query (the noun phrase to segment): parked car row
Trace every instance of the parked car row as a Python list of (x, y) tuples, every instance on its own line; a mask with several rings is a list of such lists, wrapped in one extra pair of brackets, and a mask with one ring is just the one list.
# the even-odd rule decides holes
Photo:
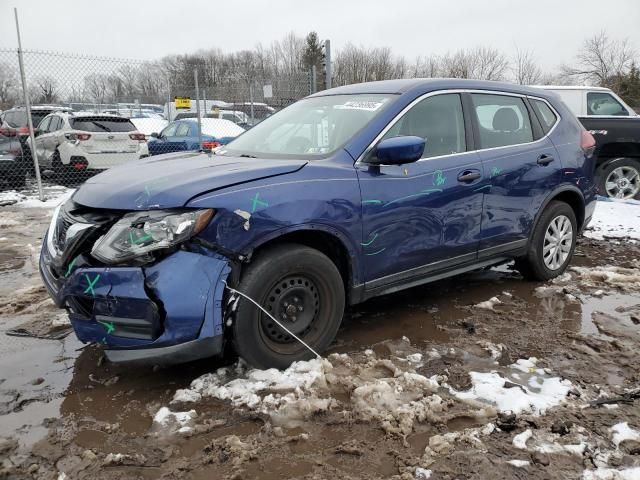
[[(151, 155), (189, 150), (210, 149), (223, 145), (243, 132), (244, 128), (229, 120), (221, 118), (202, 118), (202, 137), (198, 134), (198, 123), (196, 118), (175, 121), (170, 123), (160, 118), (147, 117), (130, 119), (117, 114), (86, 112), (75, 112), (66, 107), (48, 106), (34, 106), (31, 111), (36, 142), (32, 144), (29, 133), (26, 109), (19, 107), (0, 113), (0, 170), (2, 187), (16, 188), (24, 185), (26, 175), (33, 172), (32, 152), (36, 151), (41, 171), (62, 178), (71, 176), (78, 180), (85, 179), (86, 175), (124, 163), (141, 159)], [(236, 118), (243, 119), (241, 111)]]

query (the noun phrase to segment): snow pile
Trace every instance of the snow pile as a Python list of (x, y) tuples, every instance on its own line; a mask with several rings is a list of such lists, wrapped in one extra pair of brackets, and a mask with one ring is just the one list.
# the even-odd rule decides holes
[(548, 409), (563, 402), (573, 385), (567, 380), (563, 380), (558, 377), (552, 377), (542, 369), (536, 367), (537, 359), (531, 358), (527, 360), (521, 359), (511, 365), (503, 372), (496, 370), (489, 372), (470, 372), (473, 387), (466, 391), (456, 391), (450, 387), (451, 393), (460, 400), (488, 403), (495, 406), (498, 410), (504, 412), (542, 414)]
[(632, 467), (634, 468), (620, 469), (620, 470), (609, 468), (599, 468), (595, 470), (584, 470), (582, 478), (584, 480), (640, 480), (640, 467)]
[(191, 432), (193, 423), (197, 415), (196, 411), (192, 410), (184, 412), (172, 412), (168, 407), (163, 407), (155, 414), (153, 421), (152, 431), (158, 433), (169, 434), (178, 433), (185, 434)]
[(609, 237), (628, 237), (636, 239), (640, 239), (640, 202), (609, 199), (608, 200), (596, 202), (596, 208), (591, 221), (584, 235), (591, 238), (602, 239), (606, 236)]
[(0, 205), (15, 205), (24, 208), (39, 208), (52, 209), (63, 203), (72, 196), (75, 190), (60, 186), (43, 187), (45, 202), (40, 200), (37, 191), (30, 191), (25, 193), (13, 191), (0, 192)]
[(516, 435), (515, 435), (512, 441), (514, 447), (518, 449), (539, 452), (539, 453), (552, 454), (566, 453), (581, 456), (587, 448), (588, 444), (583, 440), (581, 435), (578, 435), (580, 439), (579, 443), (571, 444), (562, 444), (557, 441), (559, 437), (558, 435), (541, 433), (536, 433), (535, 436), (530, 428)]
[[(221, 369), (214, 373), (204, 375), (193, 381), (188, 389), (178, 390), (171, 404), (193, 402), (209, 397), (227, 400), (234, 406), (269, 415), (275, 425), (293, 426), (317, 413), (333, 412), (359, 420), (378, 422), (386, 432), (406, 436), (412, 431), (415, 422), (439, 420), (448, 403), (435, 393), (443, 377), (428, 378), (415, 372), (414, 367), (423, 358), (415, 353), (401, 357), (393, 357), (396, 362), (389, 359), (378, 359), (372, 351), (354, 358), (344, 354), (332, 354), (328, 358), (296, 362), (284, 371), (249, 369), (242, 362), (234, 369)], [(340, 401), (335, 398), (343, 398), (346, 392), (349, 399)]]
[(616, 445), (617, 449), (621, 443), (627, 440), (636, 441), (640, 442), (640, 431), (634, 429), (628, 426), (628, 422), (623, 422), (615, 425), (611, 427), (610, 431), (612, 432), (612, 442)]
[(486, 301), (484, 301), (479, 303), (474, 306), (476, 308), (488, 310), (494, 310), (495, 306), (503, 303), (500, 299), (496, 297), (493, 297)]
[(610, 266), (588, 268), (586, 267), (570, 267), (571, 271), (577, 273), (579, 278), (580, 283), (585, 285), (604, 284), (608, 286), (621, 287), (640, 288), (640, 270), (636, 269)]

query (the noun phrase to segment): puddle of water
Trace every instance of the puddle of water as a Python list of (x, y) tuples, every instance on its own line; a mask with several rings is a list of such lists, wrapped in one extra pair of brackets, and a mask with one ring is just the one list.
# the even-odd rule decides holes
[(596, 297), (580, 297), (582, 303), (581, 308), (582, 312), (580, 333), (586, 335), (596, 335), (608, 337), (599, 331), (596, 325), (593, 321), (593, 313), (598, 312), (618, 317), (625, 316), (618, 312), (615, 308), (626, 308), (640, 304), (640, 294), (628, 294), (617, 293), (609, 295), (605, 295), (600, 298)]

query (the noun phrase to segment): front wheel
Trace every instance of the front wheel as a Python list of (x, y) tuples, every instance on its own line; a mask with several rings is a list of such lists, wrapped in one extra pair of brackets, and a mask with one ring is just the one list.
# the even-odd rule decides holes
[(640, 162), (629, 158), (620, 158), (612, 161), (599, 171), (597, 183), (600, 194), (613, 198), (620, 199), (634, 199), (640, 192)]
[(516, 260), (516, 266), (525, 278), (533, 280), (549, 280), (562, 274), (567, 267), (573, 255), (578, 231), (576, 217), (573, 210), (567, 203), (552, 200), (543, 212), (535, 227), (529, 242), (527, 254)]
[[(323, 352), (334, 339), (342, 319), (345, 303), (345, 294), (342, 278), (335, 264), (321, 252), (311, 248), (294, 244), (287, 244), (264, 250), (250, 265), (242, 277), (237, 289), (254, 300), (264, 308), (292, 333), (301, 339), (317, 352)], [(246, 299), (240, 299), (233, 324), (233, 341), (237, 353), (252, 366), (260, 368), (287, 368), (292, 362), (313, 358), (313, 354), (267, 315)]]

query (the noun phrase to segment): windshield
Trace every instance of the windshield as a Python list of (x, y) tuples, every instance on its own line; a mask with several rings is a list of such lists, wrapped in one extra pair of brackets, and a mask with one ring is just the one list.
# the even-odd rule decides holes
[(392, 95), (370, 94), (313, 97), (302, 100), (269, 117), (228, 144), (225, 149), (218, 151), (218, 154), (253, 156), (263, 158), (320, 158), (328, 156), (343, 146), (387, 106), (391, 103)]

